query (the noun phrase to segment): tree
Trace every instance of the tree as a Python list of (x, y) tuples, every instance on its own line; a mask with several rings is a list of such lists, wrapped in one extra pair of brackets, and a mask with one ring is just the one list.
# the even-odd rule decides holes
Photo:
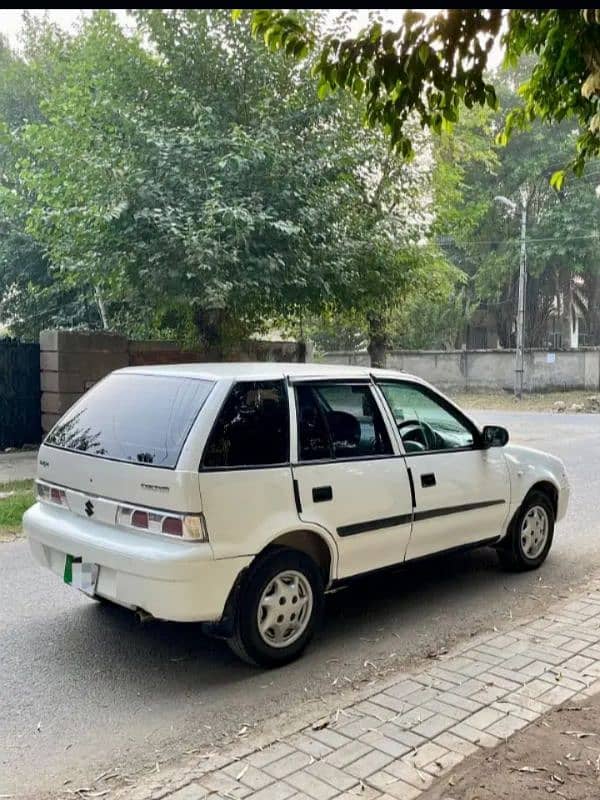
[[(570, 315), (572, 293), (593, 293), (599, 266), (597, 252), (597, 224), (599, 200), (595, 192), (598, 176), (593, 170), (576, 182), (569, 182), (556, 192), (549, 184), (549, 177), (567, 157), (576, 135), (568, 123), (550, 125), (537, 120), (525, 131), (515, 133), (506, 146), (488, 150), (488, 158), (485, 170), (475, 162), (460, 174), (460, 191), (453, 194), (446, 189), (439, 194), (436, 207), (444, 209), (438, 230), (448, 240), (444, 248), (448, 258), (468, 274), (471, 300), (485, 304), (487, 311), (495, 317), (501, 345), (507, 347), (514, 345), (513, 332), (517, 304), (519, 249), (519, 220), (509, 215), (494, 199), (496, 195), (505, 195), (519, 203), (522, 190), (526, 191), (528, 211), (527, 240), (528, 270), (526, 342), (528, 346), (546, 346), (550, 315)], [(519, 102), (517, 88), (532, 66), (525, 61), (519, 68), (493, 76), (502, 110), (488, 119), (487, 125), (499, 130)], [(457, 160), (450, 154), (440, 159), (443, 177), (456, 171)], [(448, 143), (455, 144), (464, 120), (464, 116)], [(595, 302), (587, 302), (588, 316), (595, 316)], [(443, 206), (443, 198), (450, 199), (450, 205)], [(590, 317), (588, 329), (595, 329)], [(584, 283), (575, 285), (580, 276)]]
[[(301, 59), (314, 50), (318, 53), (314, 69), (322, 96), (332, 89), (347, 89), (366, 100), (366, 119), (369, 124), (383, 126), (393, 145), (406, 157), (414, 152), (408, 123), (414, 118), (437, 134), (457, 122), (462, 107), (485, 106), (497, 108), (496, 89), (486, 72), (490, 51), (499, 36), (505, 48), (507, 64), (514, 66), (521, 56), (533, 54), (538, 58), (527, 81), (520, 88), (522, 104), (509, 115), (500, 138), (504, 144), (514, 130), (526, 128), (535, 118), (549, 123), (572, 119), (579, 124), (579, 133), (569, 166), (580, 176), (586, 162), (600, 154), (600, 11), (592, 9), (452, 9), (431, 16), (407, 10), (401, 28), (387, 31), (377, 20), (356, 36), (330, 34), (322, 41), (296, 14), (258, 8), (251, 13), (251, 30), (271, 48)], [(559, 189), (565, 177), (564, 170), (555, 170), (553, 182)]]
[(282, 57), (274, 58), (226, 11), (137, 11), (137, 34), (126, 37), (109, 12), (96, 12), (75, 37), (49, 37), (43, 50), (32, 55), (31, 66), (41, 86), (41, 118), (21, 126), (13, 144), (20, 154), (17, 171), (27, 230), (40, 243), (62, 287), (88, 287), (102, 296), (109, 320), (137, 330), (150, 322), (189, 337), (193, 331), (220, 358), (230, 342), (277, 319), (297, 320), (322, 312), (360, 315), (371, 320), (372, 336), (380, 335), (378, 360), (386, 315), (401, 293), (436, 266), (426, 265), (413, 248), (425, 229), (422, 205), (426, 175), (420, 164), (406, 165), (388, 146), (380, 132), (363, 130), (355, 98), (338, 95), (319, 101), (305, 64), (292, 71)]

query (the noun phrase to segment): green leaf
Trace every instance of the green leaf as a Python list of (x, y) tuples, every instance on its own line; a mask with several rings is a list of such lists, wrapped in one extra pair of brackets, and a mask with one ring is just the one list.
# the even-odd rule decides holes
[(553, 173), (550, 179), (550, 185), (557, 191), (561, 191), (566, 177), (566, 174), (564, 170), (558, 170)]
[(429, 57), (430, 52), (430, 48), (427, 43), (423, 43), (419, 46), (418, 53), (419, 58), (423, 65), (426, 65)]
[(319, 82), (317, 93), (319, 100), (324, 100), (331, 92), (331, 88), (330, 84), (326, 81)]

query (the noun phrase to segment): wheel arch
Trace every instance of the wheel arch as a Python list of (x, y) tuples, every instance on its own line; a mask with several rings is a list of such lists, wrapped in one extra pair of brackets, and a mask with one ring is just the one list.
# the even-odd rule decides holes
[(327, 534), (301, 525), (294, 529), (280, 533), (270, 540), (255, 557), (254, 562), (266, 552), (276, 547), (284, 547), (300, 551), (312, 558), (318, 565), (322, 571), (324, 584), (326, 588), (335, 577), (337, 572), (337, 547)]
[(551, 480), (545, 479), (538, 480), (527, 490), (518, 506), (515, 509), (506, 528), (505, 533), (500, 540), (500, 544), (505, 544), (512, 529), (524, 505), (533, 493), (539, 492), (545, 495), (551, 503), (556, 518), (558, 507), (558, 501), (559, 489)]
[(556, 518), (558, 510), (558, 503), (559, 489), (551, 480), (541, 480), (532, 485), (525, 496), (520, 506), (519, 510), (531, 495), (536, 492), (544, 494), (550, 501)]

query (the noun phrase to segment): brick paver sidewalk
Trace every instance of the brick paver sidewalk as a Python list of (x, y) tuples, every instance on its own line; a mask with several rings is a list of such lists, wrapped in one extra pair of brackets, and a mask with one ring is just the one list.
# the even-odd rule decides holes
[(557, 606), (542, 618), (521, 625), (504, 634), (494, 633), (478, 637), (419, 673), (401, 676), (378, 687), (370, 696), (336, 714), (326, 723), (316, 724), (229, 763), (209, 763), (204, 774), (176, 790), (158, 789), (145, 796), (170, 800), (334, 800), (356, 800), (357, 795), (366, 800), (413, 800), (435, 779), (481, 747), (492, 747), (554, 706), (578, 695), (588, 696), (600, 690), (600, 585), (596, 585), (579, 599)]

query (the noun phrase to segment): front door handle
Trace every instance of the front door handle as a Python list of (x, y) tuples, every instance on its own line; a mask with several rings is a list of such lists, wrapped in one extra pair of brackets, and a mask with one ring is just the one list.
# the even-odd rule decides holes
[(312, 490), (312, 495), (314, 503), (320, 502), (324, 502), (332, 500), (333, 495), (331, 486), (322, 486), (318, 487), (314, 487)]
[(432, 487), (436, 485), (436, 478), (434, 473), (430, 473), (426, 474), (421, 474), (421, 486), (424, 488)]

